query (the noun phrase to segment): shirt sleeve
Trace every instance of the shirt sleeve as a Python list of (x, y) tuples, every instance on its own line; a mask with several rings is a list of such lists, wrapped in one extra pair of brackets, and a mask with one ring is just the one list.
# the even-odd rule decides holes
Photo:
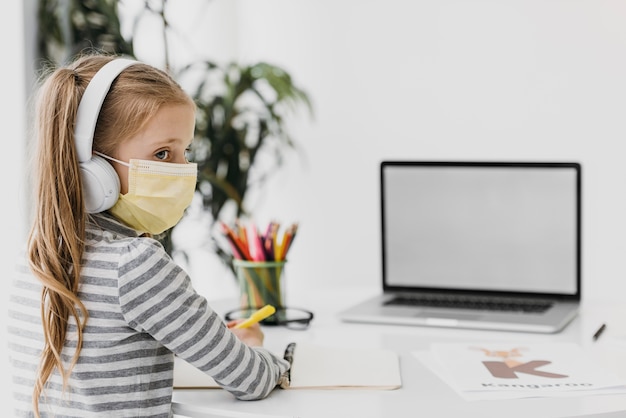
[(121, 310), (129, 326), (139, 332), (147, 333), (181, 358), (208, 374), (219, 384), (239, 399), (251, 400), (264, 398), (273, 390), (282, 374), (289, 369), (288, 363), (262, 347), (250, 347), (243, 343), (227, 328), (222, 320), (208, 305), (207, 300), (194, 291), (189, 277), (169, 256), (158, 241), (145, 238), (133, 239), (126, 254), (121, 256), (119, 267), (119, 294)]

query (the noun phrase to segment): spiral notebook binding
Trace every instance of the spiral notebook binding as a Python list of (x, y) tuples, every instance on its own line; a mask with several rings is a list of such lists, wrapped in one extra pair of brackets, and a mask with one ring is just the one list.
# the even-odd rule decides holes
[(293, 361), (293, 359), (296, 343), (291, 343), (286, 346), (283, 358), (289, 363), (290, 367), (288, 370), (281, 375), (278, 382), (278, 386), (285, 389), (290, 387), (291, 377), (291, 368)]

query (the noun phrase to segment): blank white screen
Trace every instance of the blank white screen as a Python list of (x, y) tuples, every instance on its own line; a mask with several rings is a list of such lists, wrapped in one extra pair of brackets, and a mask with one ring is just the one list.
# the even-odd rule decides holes
[(573, 167), (501, 167), (415, 166), (391, 165), (385, 167), (383, 196), (386, 252), (385, 268), (387, 285), (393, 286), (567, 294), (576, 294), (577, 250), (577, 173)]

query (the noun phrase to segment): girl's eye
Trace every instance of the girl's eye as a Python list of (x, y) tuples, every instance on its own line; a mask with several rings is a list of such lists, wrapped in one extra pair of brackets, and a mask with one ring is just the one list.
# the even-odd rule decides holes
[(169, 156), (169, 151), (165, 150), (161, 150), (155, 154), (155, 157), (160, 160), (166, 160)]

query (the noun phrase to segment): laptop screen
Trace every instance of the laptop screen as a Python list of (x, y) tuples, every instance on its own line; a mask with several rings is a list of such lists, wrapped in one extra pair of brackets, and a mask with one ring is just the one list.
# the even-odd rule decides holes
[(386, 161), (381, 163), (383, 266), (383, 287), (387, 290), (433, 289), (544, 295), (578, 296), (580, 283), (581, 169), (578, 163), (416, 162)]

